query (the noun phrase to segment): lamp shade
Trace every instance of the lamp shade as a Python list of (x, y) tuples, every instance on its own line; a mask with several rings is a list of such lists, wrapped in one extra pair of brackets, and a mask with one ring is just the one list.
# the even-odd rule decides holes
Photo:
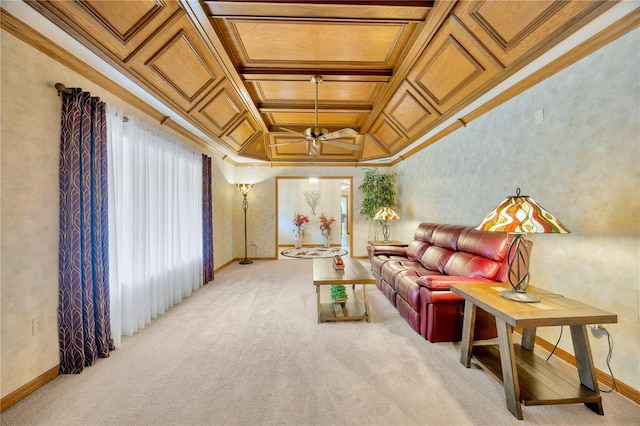
[(399, 215), (391, 208), (389, 207), (383, 207), (374, 215), (373, 219), (376, 220), (396, 220), (400, 219)]
[(518, 188), (515, 196), (511, 196), (507, 198), (499, 205), (489, 213), (477, 228), (481, 230), (519, 234), (534, 233), (571, 233), (561, 222), (545, 209), (528, 196), (520, 195), (520, 188)]
[(243, 183), (240, 183), (236, 184), (238, 189), (242, 194), (245, 197), (254, 185), (253, 184)]

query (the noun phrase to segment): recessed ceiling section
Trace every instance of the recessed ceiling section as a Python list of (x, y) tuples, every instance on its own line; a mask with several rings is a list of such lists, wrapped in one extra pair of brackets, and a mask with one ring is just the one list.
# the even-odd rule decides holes
[(339, 68), (393, 67), (395, 61), (411, 32), (407, 25), (390, 23), (292, 21), (288, 22), (265, 20), (231, 20), (223, 21), (217, 20), (218, 25), (225, 28), (225, 32), (231, 42), (230, 48), (240, 69), (273, 67), (284, 68), (301, 68), (328, 65)]

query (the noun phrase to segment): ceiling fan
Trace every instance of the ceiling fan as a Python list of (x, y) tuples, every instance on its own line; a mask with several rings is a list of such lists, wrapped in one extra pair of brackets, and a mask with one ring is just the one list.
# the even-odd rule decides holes
[(300, 143), (306, 143), (309, 147), (309, 154), (314, 155), (319, 154), (319, 149), (321, 144), (327, 144), (355, 151), (363, 148), (358, 145), (339, 141), (334, 139), (358, 135), (355, 130), (348, 128), (341, 129), (330, 133), (326, 128), (320, 128), (318, 124), (318, 87), (323, 81), (322, 75), (314, 75), (309, 79), (315, 86), (315, 124), (313, 128), (307, 128), (303, 133), (282, 127), (279, 129), (304, 137), (304, 140), (293, 142), (286, 142), (269, 145), (272, 146), (279, 146)]

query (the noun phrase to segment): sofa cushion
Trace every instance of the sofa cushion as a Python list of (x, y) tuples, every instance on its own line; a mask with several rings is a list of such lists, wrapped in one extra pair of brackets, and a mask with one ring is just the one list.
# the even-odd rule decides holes
[(370, 260), (371, 267), (371, 271), (379, 275), (381, 274), (382, 265), (387, 262), (391, 260), (400, 261), (406, 259), (404, 256), (394, 255), (389, 255), (386, 254), (382, 255), (377, 255), (373, 256)]
[(502, 262), (505, 258), (510, 240), (508, 233), (498, 232), (492, 232), (482, 231), (472, 228), (466, 228), (461, 234), (458, 240), (457, 246), (457, 250), (475, 254), (495, 261)]
[(423, 255), (425, 251), (430, 245), (429, 243), (422, 241), (413, 240), (406, 248), (406, 257), (410, 260), (415, 261), (419, 261)]
[(381, 278), (391, 285), (395, 290), (395, 282), (398, 277), (406, 273), (421, 275), (426, 275), (429, 271), (422, 267), (421, 263), (407, 260), (393, 260), (383, 263), (380, 274)]
[(404, 274), (400, 277), (396, 279), (395, 289), (398, 295), (403, 299), (417, 312), (419, 312), (419, 296), (420, 286), (418, 286), (416, 282), (419, 277), (416, 273), (412, 274)]
[(421, 223), (417, 228), (414, 234), (414, 240), (422, 241), (427, 242), (432, 242), (432, 237), (433, 231), (441, 224), (429, 223)]
[(424, 268), (442, 273), (444, 273), (444, 269), (446, 264), (451, 256), (455, 252), (449, 249), (433, 245), (428, 248), (427, 249), (420, 260), (420, 262)]
[(433, 232), (430, 243), (434, 245), (456, 251), (458, 239), (460, 235), (465, 228), (464, 226), (456, 225), (448, 225), (439, 225)]
[(451, 255), (444, 269), (444, 273), (451, 276), (459, 276), (477, 278), (486, 278), (494, 282), (502, 266), (502, 263), (469, 253), (463, 252), (456, 252)]

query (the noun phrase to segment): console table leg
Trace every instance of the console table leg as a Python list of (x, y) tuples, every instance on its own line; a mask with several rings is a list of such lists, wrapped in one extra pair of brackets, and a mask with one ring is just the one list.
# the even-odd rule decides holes
[[(598, 384), (592, 357), (586, 326), (584, 325), (571, 325), (570, 328), (578, 372), (581, 384), (599, 394)], [(600, 415), (604, 415), (601, 401), (584, 404), (592, 410)]]
[(320, 291), (320, 286), (316, 285), (317, 305), (317, 315), (318, 315), (317, 319), (317, 323), (320, 324), (322, 322), (321, 319), (321, 310)]
[(471, 365), (471, 359), (473, 346), (476, 312), (476, 306), (470, 301), (466, 300), (465, 302), (462, 333), (460, 362), (468, 369)]
[(530, 351), (533, 351), (535, 344), (536, 331), (536, 327), (530, 327), (528, 328), (524, 328), (522, 336), (521, 345), (524, 348)]
[(363, 284), (363, 288), (365, 307), (365, 311), (366, 321), (370, 323), (371, 322), (370, 313), (368, 290), (367, 285)]
[(506, 401), (507, 407), (514, 416), (521, 420), (523, 419), (522, 410), (520, 400), (520, 391), (518, 378), (512, 337), (513, 327), (509, 325), (504, 321), (496, 317), (496, 323), (498, 335), (500, 354), (500, 358), (503, 376), (503, 383), (505, 391)]

